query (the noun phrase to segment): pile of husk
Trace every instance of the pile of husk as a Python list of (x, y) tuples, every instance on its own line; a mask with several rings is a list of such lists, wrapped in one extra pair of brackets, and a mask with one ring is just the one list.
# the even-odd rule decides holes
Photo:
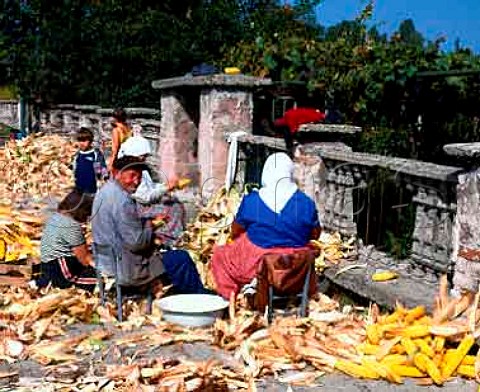
[(41, 201), (50, 198), (58, 199), (64, 196), (73, 185), (73, 178), (70, 166), (75, 150), (75, 146), (65, 138), (58, 135), (33, 134), (21, 140), (7, 142), (4, 148), (0, 149), (0, 161), (2, 165), (2, 184), (0, 188), (0, 205), (10, 205), (27, 200)]
[[(393, 313), (381, 315), (377, 307), (372, 305), (366, 317), (350, 306), (341, 309), (338, 302), (322, 294), (309, 303), (309, 317), (301, 318), (287, 314), (276, 317), (272, 325), (267, 325), (263, 317), (246, 309), (242, 304), (242, 299), (231, 301), (227, 318), (217, 320), (213, 327), (190, 329), (163, 322), (159, 313), (147, 316), (140, 307), (129, 305), (127, 322), (115, 324), (113, 306), (100, 307), (96, 297), (74, 289), (49, 291), (43, 295), (23, 289), (10, 290), (2, 292), (0, 308), (0, 332), (4, 338), (0, 343), (0, 361), (12, 362), (27, 359), (35, 360), (42, 365), (48, 365), (51, 373), (64, 383), (70, 378), (72, 385), (94, 391), (104, 387), (108, 390), (130, 390), (135, 387), (147, 387), (151, 390), (180, 390), (184, 391), (225, 390), (232, 387), (255, 391), (255, 380), (266, 377), (272, 377), (286, 384), (315, 386), (321, 376), (328, 372), (340, 371), (352, 377), (401, 383), (405, 377), (415, 378), (419, 385), (442, 384), (454, 377), (475, 378), (479, 373), (479, 354), (473, 355), (469, 353), (479, 333), (476, 308), (479, 296), (466, 319), (459, 318), (458, 313), (465, 308), (463, 300), (453, 300), (442, 294), (433, 316), (427, 316), (423, 307), (406, 309), (399, 304)], [(186, 343), (200, 342), (232, 352), (231, 360), (195, 362), (189, 360), (143, 355), (156, 347)], [(93, 323), (104, 324), (81, 332), (69, 333), (68, 325), (84, 325)], [(113, 348), (120, 362), (105, 365), (103, 359)], [(77, 373), (86, 362), (91, 362), (94, 370)], [(128, 351), (129, 361), (123, 360)]]
[(67, 139), (57, 135), (51, 135), (33, 134), (21, 140), (7, 142), (4, 148), (0, 149), (0, 160), (2, 175), (2, 181), (0, 187), (0, 261), (15, 261), (30, 257), (38, 257), (39, 249), (39, 241), (44, 220), (47, 203), (52, 200), (57, 201), (64, 197), (73, 185), (73, 177), (69, 166), (75, 152), (75, 146)]
[(23, 211), (14, 210), (10, 207), (0, 207), (0, 261), (10, 262), (25, 259), (29, 257), (38, 257), (41, 233), (41, 229), (43, 225), (43, 219), (40, 212), (35, 210), (21, 210)]
[(228, 242), (231, 232), (230, 228), (241, 200), (241, 196), (238, 191), (233, 188), (227, 192), (225, 188), (221, 188), (216, 194), (214, 194), (207, 204), (200, 212), (193, 223), (189, 224), (180, 241), (181, 245), (189, 251), (196, 265), (203, 282), (207, 287), (212, 287), (212, 283), (210, 273), (210, 261), (214, 245), (224, 245)]

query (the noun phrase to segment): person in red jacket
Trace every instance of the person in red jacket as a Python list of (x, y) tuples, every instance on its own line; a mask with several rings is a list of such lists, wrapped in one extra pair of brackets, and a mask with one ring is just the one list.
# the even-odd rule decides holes
[(274, 129), (285, 136), (284, 137), (287, 149), (293, 155), (293, 143), (295, 134), (297, 133), (301, 125), (311, 123), (316, 123), (324, 121), (326, 116), (324, 113), (317, 109), (308, 107), (296, 107), (286, 111), (282, 117), (274, 121)]

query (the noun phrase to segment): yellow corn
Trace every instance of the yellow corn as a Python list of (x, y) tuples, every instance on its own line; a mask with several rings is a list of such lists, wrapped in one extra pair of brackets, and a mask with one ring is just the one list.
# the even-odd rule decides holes
[(392, 371), (393, 371), (400, 376), (403, 377), (421, 378), (425, 377), (425, 373), (421, 372), (417, 367), (413, 366), (404, 365), (396, 364), (392, 364), (391, 367)]
[(422, 371), (426, 371), (426, 372), (437, 385), (442, 385), (443, 381), (442, 375), (441, 375), (440, 371), (433, 361), (426, 355), (422, 353), (415, 354), (414, 362), (417, 367)]
[(367, 343), (363, 343), (363, 344), (359, 346), (359, 352), (364, 354), (367, 355), (374, 355), (379, 351), (380, 347), (377, 345), (375, 345)]
[(405, 312), (406, 311), (402, 308), (397, 308), (393, 313), (385, 317), (384, 323), (391, 324), (396, 323), (400, 321), (404, 318)]
[(380, 374), (370, 369), (347, 360), (336, 360), (334, 367), (339, 370), (353, 377), (359, 378), (374, 379), (378, 379)]
[(376, 324), (372, 324), (367, 326), (366, 331), (367, 337), (369, 341), (371, 344), (378, 345), (380, 342), (381, 337), (380, 332), (377, 325)]
[(378, 362), (374, 360), (363, 358), (362, 361), (362, 365), (366, 367), (372, 371), (376, 372), (382, 377), (392, 382), (399, 384), (403, 382), (402, 378), (398, 375), (391, 369), (389, 364), (383, 364)]
[(440, 336), (435, 336), (433, 346), (434, 344), (434, 349), (437, 353), (442, 351), (444, 347), (445, 343), (445, 338)]
[(441, 370), (442, 370), (443, 356), (443, 354), (441, 353), (436, 353), (432, 359), (436, 366)]
[[(424, 316), (414, 321), (414, 325), (432, 325), (433, 320), (432, 319), (430, 316)], [(430, 338), (430, 336), (427, 337)]]
[(376, 273), (372, 275), (372, 280), (377, 282), (381, 282), (390, 280), (398, 278), (398, 274), (394, 272), (388, 271), (384, 272), (382, 272)]
[(424, 306), (418, 306), (414, 308), (410, 310), (409, 310), (405, 318), (405, 323), (409, 324), (413, 322), (415, 320), (419, 319), (425, 315), (425, 310)]
[(392, 354), (405, 354), (405, 348), (400, 344), (398, 344), (394, 346), (391, 351)]
[(457, 369), (457, 374), (464, 377), (469, 378), (474, 378), (476, 377), (475, 370), (474, 366), (470, 365), (460, 365)]
[(463, 360), (462, 359), (461, 365), (474, 365), (475, 363), (476, 357), (473, 355), (466, 355)]
[(428, 343), (421, 339), (415, 339), (414, 342), (420, 350), (422, 352), (431, 358), (433, 358), (435, 354), (434, 350), (432, 348)]
[(411, 359), (413, 359), (414, 356), (418, 350), (418, 348), (410, 338), (406, 337), (403, 337), (401, 341), (401, 345), (404, 347), (406, 352)]
[(471, 334), (465, 336), (462, 340), (460, 344), (455, 351), (455, 354), (448, 361), (442, 371), (442, 375), (444, 379), (448, 379), (454, 372), (460, 364), (466, 355), (473, 345), (475, 341)]
[(430, 331), (430, 327), (426, 325), (414, 325), (407, 327), (398, 329), (397, 331), (391, 332), (395, 334), (394, 335), (398, 336), (414, 338), (421, 338), (426, 336), (429, 335)]
[(381, 363), (385, 364), (394, 365), (402, 365), (407, 363), (408, 359), (406, 355), (395, 354), (391, 354), (386, 356), (381, 360)]

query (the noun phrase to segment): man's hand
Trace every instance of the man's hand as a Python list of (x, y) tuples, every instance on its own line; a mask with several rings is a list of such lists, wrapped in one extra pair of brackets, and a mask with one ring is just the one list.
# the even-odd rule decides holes
[(177, 188), (179, 182), (179, 178), (175, 175), (171, 177), (167, 180), (167, 189), (170, 191), (175, 190), (173, 189)]

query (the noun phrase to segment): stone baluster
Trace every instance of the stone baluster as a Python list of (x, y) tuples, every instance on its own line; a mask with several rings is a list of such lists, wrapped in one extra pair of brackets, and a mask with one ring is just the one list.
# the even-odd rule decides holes
[(344, 234), (353, 235), (357, 235), (357, 228), (354, 219), (354, 214), (353, 191), (356, 186), (356, 179), (351, 165), (347, 164), (339, 164), (339, 162), (328, 159), (324, 161), (327, 168), (325, 207), (323, 220), (326, 228), (331, 230), (338, 231)]
[(412, 266), (412, 276), (423, 280), (429, 283), (437, 283), (439, 275), (448, 272), (450, 265), (450, 258), (452, 247), (452, 224), (456, 208), (454, 204), (447, 204), (443, 199), (447, 197), (439, 191), (431, 187), (421, 185), (417, 187), (417, 194), (412, 198), (416, 206), (415, 228), (414, 226), (411, 260)]

